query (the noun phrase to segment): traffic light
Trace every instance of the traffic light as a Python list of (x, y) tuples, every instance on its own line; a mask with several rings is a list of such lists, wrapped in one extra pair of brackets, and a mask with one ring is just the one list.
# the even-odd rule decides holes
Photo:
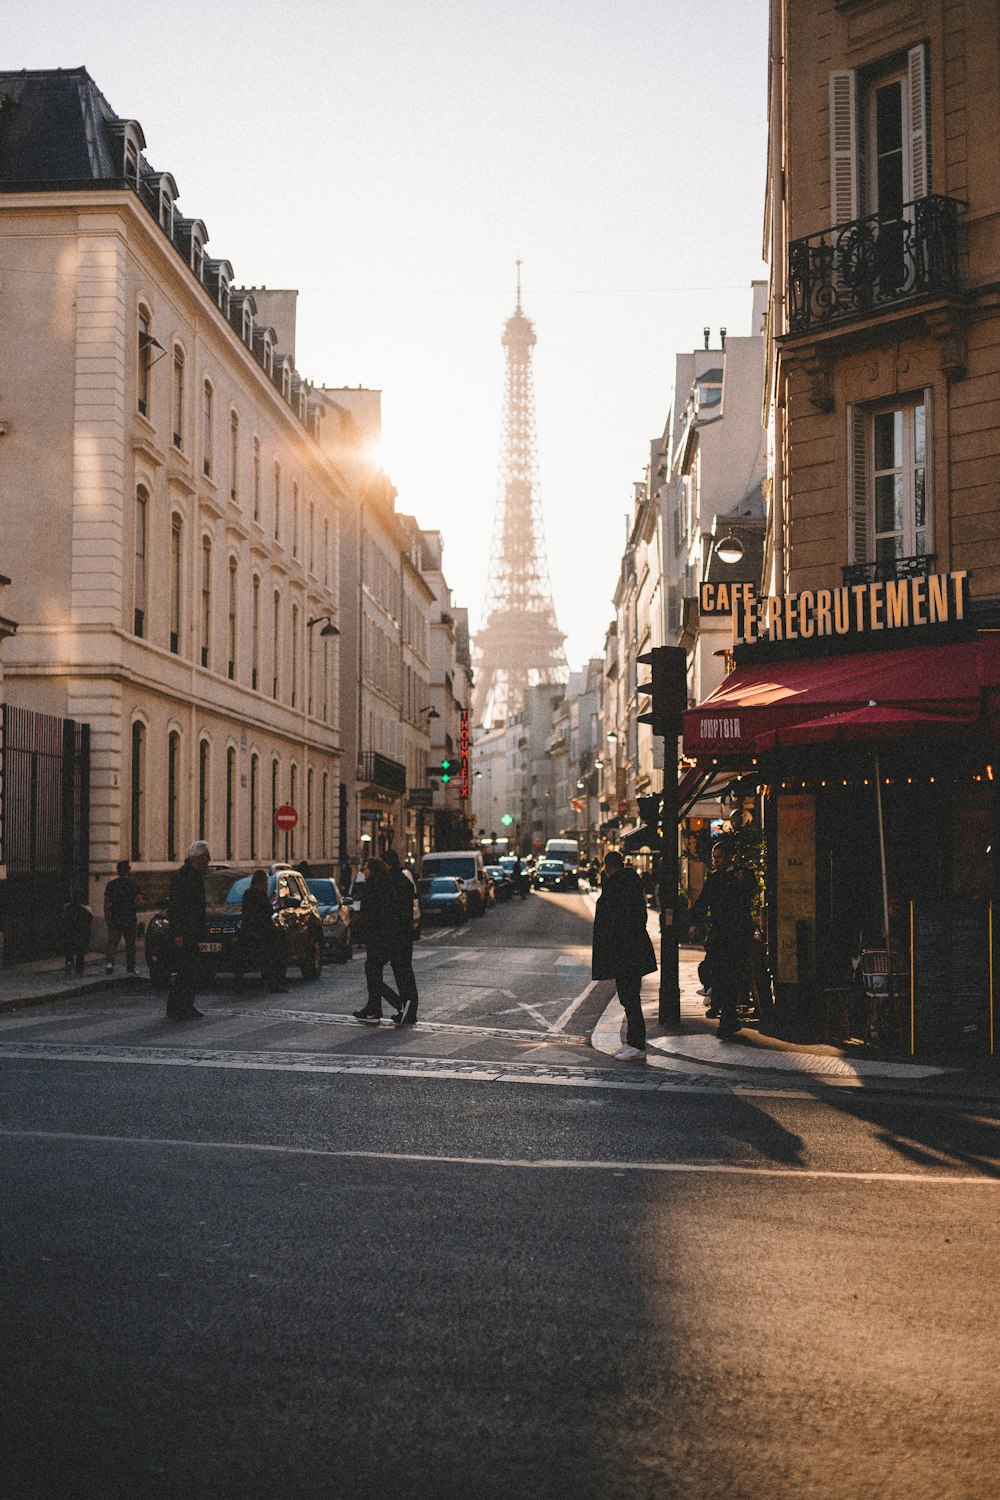
[(654, 734), (669, 737), (679, 735), (681, 718), (687, 706), (687, 663), (686, 650), (682, 647), (661, 646), (639, 656), (637, 661), (651, 668), (651, 682), (637, 685), (637, 692), (649, 694), (651, 699), (650, 711), (638, 715), (639, 722), (651, 724)]
[(660, 823), (661, 797), (659, 793), (637, 797), (637, 802), (639, 814), (642, 824), (655, 831)]

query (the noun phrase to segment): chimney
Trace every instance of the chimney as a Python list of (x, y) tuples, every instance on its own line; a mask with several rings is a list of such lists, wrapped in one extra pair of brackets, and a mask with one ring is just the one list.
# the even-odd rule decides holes
[(710, 328), (707, 326), (703, 328), (704, 344), (704, 349), (708, 350), (710, 346)]

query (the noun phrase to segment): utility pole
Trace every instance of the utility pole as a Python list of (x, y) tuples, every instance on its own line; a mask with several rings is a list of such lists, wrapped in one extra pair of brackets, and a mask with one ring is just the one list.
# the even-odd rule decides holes
[(638, 661), (651, 668), (651, 682), (636, 689), (651, 696), (650, 712), (638, 716), (640, 721), (650, 724), (654, 733), (664, 739), (664, 786), (661, 796), (640, 799), (640, 810), (643, 803), (650, 804), (647, 825), (655, 829), (659, 825), (661, 832), (656, 842), (659, 855), (658, 891), (660, 914), (659, 1024), (674, 1025), (680, 1022), (679, 952), (680, 941), (678, 899), (679, 895), (678, 822), (678, 770), (677, 747), (681, 732), (682, 716), (687, 704), (687, 659), (685, 648), (660, 646), (638, 657)]

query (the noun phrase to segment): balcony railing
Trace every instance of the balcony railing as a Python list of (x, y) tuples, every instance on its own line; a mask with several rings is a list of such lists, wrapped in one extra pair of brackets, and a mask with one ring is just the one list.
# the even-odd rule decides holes
[(362, 782), (403, 794), (406, 790), (406, 770), (405, 766), (377, 752), (361, 752), (359, 759), (359, 774)]
[(914, 577), (928, 577), (934, 570), (935, 554), (920, 554), (908, 557), (899, 557), (849, 565), (842, 568), (843, 582), (845, 586), (864, 583), (894, 581)]
[(958, 213), (961, 201), (939, 195), (929, 195), (904, 206), (902, 218), (887, 221), (876, 213), (792, 242), (789, 247), (788, 290), (789, 329), (793, 334), (813, 330), (840, 320), (858, 317), (918, 296), (956, 292), (958, 285)]

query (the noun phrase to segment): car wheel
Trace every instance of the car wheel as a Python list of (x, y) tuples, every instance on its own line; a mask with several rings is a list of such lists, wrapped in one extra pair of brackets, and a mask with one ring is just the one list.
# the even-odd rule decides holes
[(311, 940), (309, 948), (300, 963), (300, 968), (303, 979), (309, 981), (317, 980), (321, 976), (323, 965), (323, 958), (322, 943), (320, 937), (315, 937)]

